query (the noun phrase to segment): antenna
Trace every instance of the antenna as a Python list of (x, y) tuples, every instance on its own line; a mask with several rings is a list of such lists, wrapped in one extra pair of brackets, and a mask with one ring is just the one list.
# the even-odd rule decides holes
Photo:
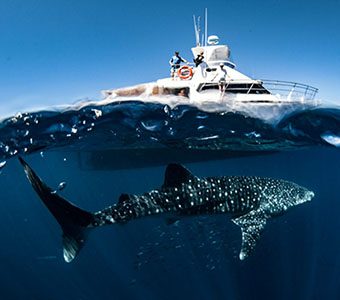
[[(199, 16), (198, 15), (197, 21), (198, 35), (197, 34), (198, 38), (198, 42), (199, 40), (199, 36), (201, 31), (200, 21), (201, 17)], [(198, 44), (199, 47), (201, 44), (199, 41)]]
[(199, 29), (197, 28), (197, 24), (195, 15), (193, 15), (194, 23), (195, 34), (196, 42), (196, 46), (199, 46), (200, 42), (199, 32), (198, 31)]
[(196, 19), (195, 15), (193, 15), (194, 27), (195, 32), (196, 46), (200, 46), (200, 17), (199, 17)]
[(207, 46), (208, 32), (208, 15), (207, 8), (205, 8), (205, 44), (203, 45)]

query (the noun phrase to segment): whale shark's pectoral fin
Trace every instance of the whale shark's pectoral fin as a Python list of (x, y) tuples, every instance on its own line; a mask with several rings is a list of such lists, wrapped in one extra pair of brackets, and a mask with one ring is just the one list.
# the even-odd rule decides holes
[(255, 210), (241, 216), (237, 218), (233, 218), (232, 221), (241, 228), (242, 234), (242, 243), (241, 250), (239, 256), (240, 260), (243, 260), (248, 257), (256, 245), (256, 243), (260, 237), (260, 235), (265, 226), (267, 218), (260, 210)]
[(191, 179), (192, 180), (198, 179), (191, 172), (181, 165), (179, 164), (174, 164), (174, 163), (168, 165), (165, 171), (164, 182), (162, 188), (171, 188), (180, 186), (183, 183), (189, 183)]

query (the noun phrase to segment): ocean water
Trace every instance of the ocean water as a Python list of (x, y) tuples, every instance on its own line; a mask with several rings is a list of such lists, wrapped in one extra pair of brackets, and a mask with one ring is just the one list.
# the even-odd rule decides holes
[[(291, 299), (340, 299), (340, 206), (339, 202), (340, 170), (340, 110), (336, 108), (317, 108), (293, 107), (286, 111), (270, 115), (276, 110), (260, 111), (256, 114), (243, 111), (208, 111), (184, 105), (172, 107), (160, 103), (148, 104), (138, 101), (130, 101), (113, 104), (84, 104), (80, 106), (18, 114), (2, 120), (0, 126), (1, 245), (0, 250), (1, 270), (0, 291), (1, 299), (77, 299), (81, 300), (94, 299)], [(88, 211), (96, 211), (115, 203), (121, 193), (140, 194), (162, 186), (165, 166), (171, 162), (181, 163), (198, 176), (252, 175), (284, 179), (295, 182), (315, 192), (313, 201), (291, 208), (286, 214), (269, 220), (253, 254), (243, 262), (238, 259), (241, 242), (241, 230), (231, 222), (229, 215), (214, 215), (185, 218), (170, 226), (162, 216), (139, 219), (123, 225), (113, 225), (94, 230), (76, 260), (69, 264), (65, 263), (62, 256), (61, 231), (57, 223), (32, 189), (17, 159), (18, 154), (22, 156), (48, 185), (57, 190), (61, 182), (66, 186), (57, 193)]]

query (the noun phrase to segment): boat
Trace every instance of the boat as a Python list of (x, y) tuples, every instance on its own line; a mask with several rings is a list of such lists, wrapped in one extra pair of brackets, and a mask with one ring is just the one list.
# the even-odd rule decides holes
[[(104, 99), (93, 104), (104, 105), (111, 103), (116, 104), (127, 101), (140, 101), (144, 104), (163, 104), (165, 108), (175, 108), (182, 105), (192, 106), (200, 111), (222, 114), (235, 113), (241, 116), (241, 120), (246, 120), (247, 117), (255, 118), (268, 123), (274, 124), (293, 111), (313, 107), (320, 104), (315, 98), (319, 89), (308, 85), (289, 81), (254, 79), (240, 72), (230, 57), (230, 48), (226, 45), (220, 44), (219, 36), (213, 35), (207, 36), (207, 14), (205, 20), (205, 34), (200, 39), (199, 19), (194, 17), (196, 44), (191, 50), (194, 58), (203, 52), (204, 60), (201, 64), (186, 63), (176, 70), (174, 75), (151, 82), (123, 88), (103, 90), (102, 93)], [(108, 149), (103, 151), (83, 151), (79, 153), (79, 164), (82, 169), (100, 170), (105, 169), (121, 169), (162, 165), (174, 160), (183, 163), (223, 159), (242, 156), (257, 155), (264, 152), (272, 153), (271, 145), (277, 146), (271, 139), (263, 144), (257, 140), (257, 136), (262, 136), (255, 131), (251, 131), (244, 135), (245, 144), (240, 145), (238, 140), (233, 138), (234, 129), (226, 129), (232, 136), (217, 144), (214, 136), (203, 136), (198, 126), (197, 141), (203, 140), (204, 144), (192, 146), (189, 140), (184, 142), (187, 148), (171, 146), (173, 142), (155, 145), (152, 141), (141, 148)], [(225, 69), (225, 76), (221, 78), (221, 68)], [(200, 115), (203, 119), (206, 115)], [(169, 110), (164, 109), (168, 114)]]
[[(172, 106), (185, 104), (198, 106), (201, 108), (216, 110), (216, 106), (223, 110), (230, 108), (238, 108), (242, 105), (248, 107), (255, 105), (258, 107), (277, 105), (284, 106), (285, 104), (290, 106), (297, 103), (309, 106), (317, 105), (319, 103), (315, 99), (318, 89), (309, 85), (288, 81), (254, 79), (244, 74), (237, 69), (235, 63), (230, 60), (230, 48), (226, 45), (220, 44), (220, 38), (216, 35), (207, 35), (207, 13), (206, 11), (205, 22), (205, 33), (200, 39), (200, 33), (199, 18), (194, 17), (194, 24), (196, 39), (196, 45), (191, 50), (194, 58), (203, 53), (204, 58), (203, 62), (199, 64), (188, 63), (177, 68), (173, 76), (166, 78), (159, 79), (153, 82), (145, 83), (126, 88), (112, 89), (102, 91), (105, 102), (118, 102), (134, 100), (140, 100), (146, 102), (160, 102)], [(223, 70), (222, 77), (220, 71)]]

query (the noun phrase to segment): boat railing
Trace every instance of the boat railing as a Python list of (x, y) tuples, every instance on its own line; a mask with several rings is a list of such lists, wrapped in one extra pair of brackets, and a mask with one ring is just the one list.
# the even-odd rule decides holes
[(282, 97), (293, 100), (298, 100), (296, 99), (307, 101), (314, 100), (317, 93), (318, 93), (318, 89), (314, 87), (308, 85), (295, 82), (286, 81), (272, 80), (262, 79), (261, 81), (263, 86), (264, 87), (273, 94)]
[[(315, 101), (315, 97), (319, 89), (308, 85), (295, 82), (284, 81), (274, 80), (256, 80), (248, 81), (237, 79), (230, 79), (226, 81), (223, 87), (223, 96), (225, 93), (232, 94), (270, 94), (281, 100), (295, 102), (297, 101), (303, 103)], [(197, 88), (197, 92), (201, 92), (209, 90), (221, 90), (221, 84), (217, 82), (212, 81), (199, 84)]]

